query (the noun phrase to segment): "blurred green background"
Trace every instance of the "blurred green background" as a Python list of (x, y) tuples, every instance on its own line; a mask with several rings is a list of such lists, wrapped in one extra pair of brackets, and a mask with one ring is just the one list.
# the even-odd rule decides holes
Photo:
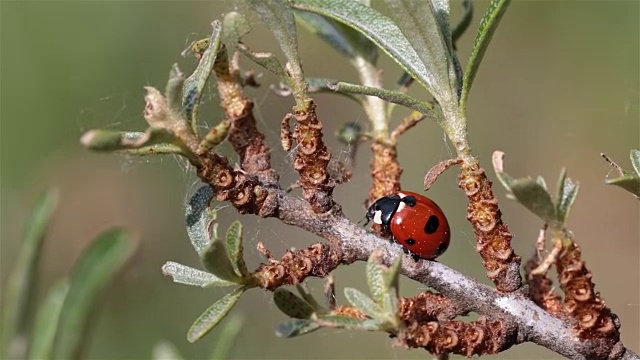
[[(42, 190), (53, 185), (61, 189), (61, 204), (45, 245), (38, 295), (39, 299), (54, 281), (68, 272), (76, 256), (96, 234), (113, 225), (125, 225), (139, 240), (138, 254), (105, 295), (101, 310), (95, 319), (89, 358), (149, 358), (153, 345), (162, 340), (172, 341), (186, 357), (205, 358), (215, 346), (216, 331), (195, 345), (187, 344), (186, 332), (192, 321), (226, 290), (202, 290), (173, 284), (159, 272), (162, 264), (169, 259), (196, 266), (198, 261), (187, 239), (183, 218), (184, 199), (197, 188), (196, 178), (183, 161), (173, 158), (130, 158), (89, 153), (79, 146), (78, 139), (87, 128), (143, 130), (143, 86), (164, 87), (171, 64), (177, 61), (187, 73), (195, 67), (194, 58), (180, 58), (180, 53), (192, 40), (209, 35), (209, 22), (236, 7), (231, 1), (112, 1), (70, 2), (2, 1), (0, 5), (0, 91), (1, 267), (2, 287), (15, 260), (27, 211)], [(622, 321), (622, 338), (626, 346), (639, 352), (640, 282), (640, 222), (638, 201), (624, 191), (603, 184), (610, 167), (598, 156), (602, 151), (629, 169), (628, 150), (640, 146), (639, 105), (640, 92), (639, 1), (515, 1), (508, 11), (486, 55), (469, 100), (469, 127), (472, 146), (493, 179), (490, 157), (494, 150), (506, 151), (506, 170), (514, 176), (543, 175), (552, 187), (562, 166), (568, 167), (570, 177), (579, 181), (582, 188), (569, 222), (598, 289)], [(325, 330), (291, 340), (276, 338), (272, 329), (285, 318), (274, 306), (270, 293), (250, 290), (233, 312), (246, 319), (232, 358), (387, 359), (429, 358), (425, 351), (395, 349), (385, 334)], [(487, 282), (466, 217), (466, 199), (456, 186), (455, 171), (450, 171), (428, 192), (447, 212), (454, 234), (451, 248), (440, 260), (453, 268)], [(422, 123), (403, 137), (399, 148), (404, 188), (419, 190), (426, 169), (455, 153), (436, 124)], [(289, 157), (278, 147), (279, 122), (293, 102), (270, 93), (268, 85), (275, 79), (265, 73), (261, 89), (249, 90), (256, 103), (261, 126), (273, 148), (273, 165), (283, 173), (282, 185), (287, 186), (296, 179)], [(319, 239), (281, 224), (276, 220), (244, 216), (249, 265), (262, 261), (254, 247), (257, 241), (263, 241), (277, 256), (290, 247), (303, 247)], [(307, 75), (357, 81), (348, 63), (329, 47), (300, 30), (300, 47)], [(345, 160), (349, 153), (331, 135), (345, 121), (358, 121), (366, 128), (365, 114), (354, 102), (323, 94), (316, 98), (329, 143), (335, 155)], [(541, 223), (518, 204), (506, 199), (502, 188), (495, 187), (506, 220), (515, 236), (513, 242), (516, 252), (527, 259)], [(356, 221), (363, 217), (362, 203), (367, 195), (369, 148), (363, 145), (358, 153), (354, 179), (335, 191), (347, 215)], [(337, 270), (337, 285), (365, 289), (363, 263)], [(254, 50), (273, 51), (277, 46), (264, 27), (256, 23), (246, 41)], [(553, 358), (558, 356), (534, 345), (522, 345), (496, 356), (500, 358)], [(470, 32), (459, 42), (460, 59), (465, 64), (485, 2), (476, 2), (476, 13)], [(221, 118), (215, 93), (209, 97), (200, 117), (213, 124)], [(387, 85), (392, 87), (400, 72), (392, 61), (381, 55)], [(405, 279), (400, 288), (407, 297), (424, 290), (422, 285)], [(232, 208), (220, 203), (223, 226), (240, 217)], [(459, 14), (460, 1), (452, 1), (454, 18)], [(321, 292), (322, 281), (310, 280), (311, 286)], [(396, 122), (407, 112), (396, 111)], [(414, 89), (414, 96), (425, 96), (424, 92)]]

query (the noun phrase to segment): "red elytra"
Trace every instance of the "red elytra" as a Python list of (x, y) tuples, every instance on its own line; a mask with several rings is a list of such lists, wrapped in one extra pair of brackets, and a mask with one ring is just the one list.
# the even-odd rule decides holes
[(408, 191), (402, 191), (396, 194), (378, 199), (368, 209), (366, 220), (382, 225), (384, 231), (393, 236), (395, 241), (401, 244), (416, 260), (420, 258), (432, 260), (444, 253), (448, 247), (450, 240), (450, 228), (444, 213), (437, 204), (427, 197), (417, 193)]

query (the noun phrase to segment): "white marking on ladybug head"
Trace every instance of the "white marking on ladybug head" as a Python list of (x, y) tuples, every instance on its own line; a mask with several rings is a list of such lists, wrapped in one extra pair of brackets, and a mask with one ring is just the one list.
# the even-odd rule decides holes
[(400, 198), (401, 199), (405, 198), (407, 195), (401, 192), (400, 192), (397, 194)]
[(373, 223), (377, 224), (382, 225), (382, 221), (381, 217), (382, 215), (382, 211), (380, 210), (376, 210), (378, 211), (375, 211), (373, 219)]
[[(402, 201), (401, 200), (398, 204), (398, 206), (396, 210), (396, 213), (400, 213), (404, 208), (406, 205), (406, 203)], [(401, 198), (403, 198), (405, 197), (401, 195)]]

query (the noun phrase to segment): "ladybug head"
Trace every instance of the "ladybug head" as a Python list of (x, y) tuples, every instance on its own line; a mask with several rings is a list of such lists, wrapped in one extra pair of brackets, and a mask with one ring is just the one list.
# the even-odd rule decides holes
[(392, 218), (399, 206), (401, 200), (399, 195), (395, 195), (389, 196), (383, 197), (375, 201), (368, 209), (366, 216), (366, 221), (365, 225), (372, 221), (376, 224), (383, 225), (387, 228)]

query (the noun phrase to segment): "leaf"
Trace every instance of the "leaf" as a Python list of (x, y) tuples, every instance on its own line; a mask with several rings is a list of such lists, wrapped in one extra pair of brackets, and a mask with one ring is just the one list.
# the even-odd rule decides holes
[(458, 39), (462, 36), (467, 29), (471, 22), (473, 15), (473, 5), (471, 0), (463, 0), (462, 4), (464, 8), (464, 12), (462, 17), (458, 23), (455, 27), (452, 32), (452, 43), (456, 44)]
[(292, 87), (294, 99), (299, 106), (306, 96), (306, 84), (304, 80), (301, 64), (298, 52), (297, 33), (293, 12), (287, 0), (248, 0), (249, 4), (258, 14), (263, 22), (273, 34), (284, 54), (287, 60), (287, 69), (286, 76), (291, 80), (288, 84)]
[(289, 86), (292, 86), (291, 80), (286, 75), (283, 67), (278, 59), (273, 53), (267, 52), (255, 52), (250, 49), (244, 44), (238, 44), (237, 49), (251, 60), (276, 75)]
[(346, 287), (344, 291), (345, 296), (351, 305), (359, 309), (363, 312), (368, 316), (374, 319), (379, 319), (384, 316), (381, 313), (383, 312), (382, 308), (366, 295), (358, 290), (354, 288), (350, 288)]
[(192, 75), (185, 79), (182, 94), (182, 109), (184, 110), (186, 119), (189, 121), (194, 132), (197, 130), (197, 121), (198, 109), (201, 97), (204, 91), (206, 83), (214, 67), (215, 61), (221, 46), (221, 26), (220, 22), (216, 20), (211, 23), (212, 29), (212, 33), (209, 39), (209, 45), (207, 49), (202, 55), (198, 65)]
[(167, 275), (172, 277), (174, 282), (187, 285), (203, 287), (218, 287), (238, 285), (238, 284), (221, 279), (210, 273), (206, 272), (178, 263), (169, 261), (162, 266), (162, 271), (163, 275)]
[(154, 346), (153, 351), (152, 360), (182, 360), (183, 358), (176, 347), (172, 343), (165, 341), (159, 343)]
[(72, 359), (80, 357), (82, 348), (87, 344), (85, 336), (88, 327), (91, 323), (90, 316), (101, 294), (118, 271), (133, 254), (134, 247), (129, 237), (122, 229), (113, 229), (103, 233), (85, 250), (75, 265), (71, 277), (71, 285), (60, 315), (52, 358), (63, 359)]
[(37, 312), (27, 358), (37, 360), (51, 359), (55, 335), (62, 307), (70, 287), (69, 281), (65, 279), (56, 283), (49, 292)]
[(548, 224), (551, 225), (555, 224), (557, 220), (556, 209), (549, 194), (544, 187), (531, 178), (515, 179), (511, 184), (511, 191), (518, 201)]
[(297, 9), (323, 15), (340, 22), (360, 32), (377, 45), (432, 94), (434, 94), (435, 84), (433, 84), (433, 76), (426, 67), (422, 60), (400, 29), (392, 20), (373, 9), (357, 1), (347, 0), (335, 0), (331, 1), (315, 0), (291, 0), (292, 5)]
[(481, 62), (492, 37), (509, 5), (512, 0), (492, 0), (481, 21), (476, 37), (471, 56), (467, 65), (464, 77), (462, 92), (460, 103), (460, 108), (465, 110), (468, 96)]
[(276, 335), (279, 337), (290, 338), (306, 334), (314, 331), (320, 328), (320, 325), (319, 325), (313, 321), (306, 319), (291, 319), (278, 325), (276, 329)]
[(318, 315), (316, 321), (319, 325), (325, 327), (330, 327), (350, 329), (361, 330), (373, 331), (381, 329), (379, 325), (375, 320), (367, 319), (359, 319), (347, 316), (341, 315)]
[(187, 206), (185, 216), (188, 235), (193, 247), (199, 255), (203, 254), (211, 240), (211, 236), (209, 232), (209, 227), (211, 223), (217, 219), (217, 211), (209, 209), (209, 205), (214, 195), (213, 191), (209, 185), (204, 185), (197, 190), (195, 194), (191, 198)]
[(634, 176), (623, 176), (625, 177), (620, 177), (612, 179), (607, 179), (606, 184), (618, 186), (633, 194), (640, 199), (640, 177)]
[(229, 354), (235, 343), (238, 335), (242, 329), (242, 326), (244, 322), (240, 316), (232, 316), (227, 322), (220, 332), (216, 342), (215, 343), (213, 353), (210, 358), (214, 360), (225, 360), (230, 358)]
[(364, 59), (371, 64), (376, 64), (378, 55), (378, 50), (376, 46), (360, 33), (336, 21), (317, 14), (301, 11), (296, 11), (295, 14), (303, 26), (326, 42), (344, 56), (353, 59), (360, 58)]
[(165, 96), (170, 109), (176, 113), (180, 113), (182, 109), (182, 92), (185, 80), (184, 74), (181, 71), (176, 63), (174, 63), (171, 68), (168, 81), (166, 87), (165, 92)]
[(566, 177), (566, 170), (567, 169), (563, 168), (559, 179), (556, 199), (557, 205), (557, 214), (558, 220), (560, 224), (564, 224), (577, 197), (579, 186), (577, 183), (575, 183), (570, 179)]
[(230, 311), (235, 306), (242, 294), (246, 291), (247, 287), (240, 287), (216, 302), (201, 314), (199, 318), (195, 320), (188, 332), (187, 337), (188, 341), (192, 343), (200, 339), (213, 329)]
[(220, 279), (232, 282), (239, 284), (243, 284), (243, 278), (235, 272), (234, 266), (229, 258), (227, 250), (221, 240), (217, 238), (213, 238), (205, 250), (201, 255), (201, 260), (206, 270), (210, 272)]
[(305, 283), (296, 284), (296, 288), (300, 294), (303, 300), (309, 304), (313, 308), (314, 312), (321, 314), (327, 313), (327, 309), (320, 305), (308, 290)]
[(383, 310), (395, 319), (398, 308), (398, 295), (399, 275), (401, 267), (402, 256), (398, 256), (390, 268), (386, 268), (383, 272), (385, 288), (385, 295), (381, 304)]
[(449, 0), (385, 0), (391, 16), (427, 68), (427, 80), (434, 91), (433, 95), (442, 106), (453, 101), (457, 104), (458, 85), (461, 81), (456, 73), (454, 55), (451, 40), (451, 31), (449, 27)]
[(240, 13), (235, 11), (231, 11), (224, 16), (222, 27), (223, 27), (222, 35), (222, 39), (224, 44), (231, 49), (235, 48), (240, 41), (243, 36), (250, 32), (251, 28), (250, 24), (244, 16)]
[(420, 113), (434, 117), (438, 117), (430, 104), (423, 102), (401, 92), (388, 90), (380, 88), (364, 86), (360, 85), (342, 82), (338, 82), (337, 84), (329, 86), (332, 90), (342, 93), (347, 93), (361, 95), (374, 96), (391, 103), (395, 103), (420, 112)]
[(385, 279), (383, 271), (384, 271), (383, 267), (380, 263), (379, 252), (373, 252), (370, 256), (367, 262), (366, 267), (366, 274), (368, 286), (373, 298), (376, 303), (381, 304), (383, 300), (384, 295), (386, 291), (385, 286)]
[(23, 243), (13, 268), (8, 278), (6, 291), (4, 299), (2, 333), (2, 344), (3, 354), (8, 358), (18, 354), (11, 354), (12, 343), (15, 337), (26, 331), (25, 327), (34, 288), (42, 246), (46, 231), (54, 211), (57, 206), (59, 196), (56, 190), (50, 189), (40, 196), (26, 223)]
[(278, 308), (285, 314), (293, 318), (302, 319), (308, 319), (315, 311), (311, 305), (288, 290), (281, 288), (279, 288), (274, 291), (274, 301)]
[(630, 157), (632, 165), (637, 175), (640, 176), (640, 150), (634, 149), (630, 151)]
[(229, 227), (226, 235), (228, 256), (237, 274), (242, 277), (246, 277), (250, 274), (244, 261), (243, 248), (243, 229), (240, 221), (234, 221)]

